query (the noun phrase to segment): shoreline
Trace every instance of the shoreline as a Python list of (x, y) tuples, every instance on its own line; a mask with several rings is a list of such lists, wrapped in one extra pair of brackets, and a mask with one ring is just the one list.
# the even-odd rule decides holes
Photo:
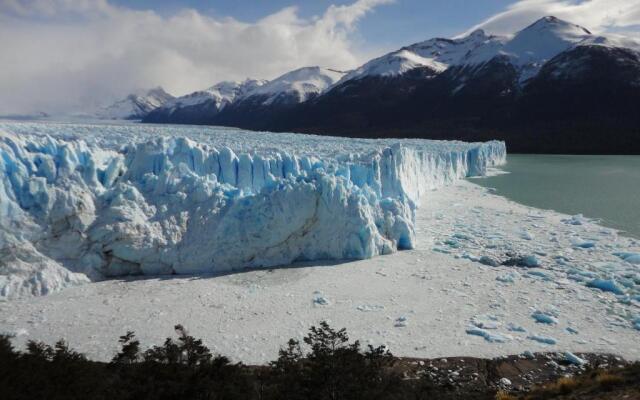
[[(640, 350), (635, 346), (640, 331), (633, 328), (633, 318), (640, 310), (637, 299), (624, 304), (615, 294), (588, 287), (572, 278), (567, 263), (585, 271), (598, 270), (600, 263), (624, 263), (612, 254), (615, 250), (640, 251), (639, 241), (618, 235), (616, 231), (587, 221), (574, 225), (562, 221), (572, 217), (555, 212), (524, 206), (491, 192), (466, 180), (428, 193), (416, 217), (417, 248), (366, 260), (327, 265), (252, 271), (210, 278), (191, 276), (156, 277), (130, 281), (106, 281), (74, 287), (45, 297), (19, 299), (0, 303), (0, 329), (17, 335), (17, 345), (31, 338), (51, 343), (64, 336), (74, 348), (97, 360), (110, 359), (118, 345), (116, 338), (127, 330), (135, 330), (143, 346), (160, 342), (172, 332), (173, 324), (182, 323), (195, 337), (201, 337), (212, 350), (248, 364), (261, 364), (273, 358), (288, 337), (301, 338), (309, 326), (325, 319), (335, 326), (346, 327), (352, 337), (362, 339), (364, 345), (386, 345), (399, 357), (437, 358), (458, 355), (487, 358), (524, 352), (566, 351), (616, 354), (630, 360), (640, 360)], [(520, 254), (532, 253), (543, 268), (491, 267), (478, 262), (483, 255), (495, 257), (509, 249)], [(596, 242), (592, 248), (573, 247), (571, 240), (577, 237)], [(556, 323), (540, 323), (531, 316), (537, 311), (554, 318)], [(532, 337), (555, 339), (556, 345), (545, 344)], [(455, 238), (456, 246), (443, 244)]]
[(640, 166), (640, 157), (619, 156), (542, 155), (538, 156), (510, 154), (505, 165), (500, 168), (508, 174), (492, 174), (474, 181), (481, 186), (492, 189), (498, 194), (524, 205), (571, 215), (582, 215), (606, 227), (618, 230), (619, 234), (640, 239), (640, 214), (637, 210), (636, 204), (640, 196), (638, 189), (640, 177), (636, 172)]

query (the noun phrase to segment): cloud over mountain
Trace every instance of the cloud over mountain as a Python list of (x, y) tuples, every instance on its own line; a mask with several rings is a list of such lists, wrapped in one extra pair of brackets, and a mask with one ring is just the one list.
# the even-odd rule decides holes
[(134, 89), (161, 85), (174, 94), (181, 94), (210, 85), (224, 79), (243, 79), (247, 77), (272, 78), (292, 69), (308, 65), (326, 65), (339, 68), (354, 68), (365, 58), (354, 46), (355, 24), (368, 13), (391, 0), (358, 0), (348, 5), (331, 6), (321, 15), (311, 18), (301, 18), (296, 7), (288, 7), (253, 23), (204, 15), (194, 10), (185, 9), (171, 16), (162, 16), (153, 11), (139, 11), (113, 5), (104, 0), (0, 0), (0, 50), (7, 58), (0, 67), (0, 113), (25, 113), (41, 110), (56, 112), (93, 107), (98, 99), (121, 97)]
[(580, 25), (588, 27), (596, 32), (611, 32), (622, 31), (640, 36), (640, 2), (631, 0), (520, 0), (507, 7), (505, 11), (492, 16), (469, 30), (468, 33), (480, 28), (495, 34), (510, 34), (524, 26), (528, 23), (544, 16), (551, 15), (568, 20)]

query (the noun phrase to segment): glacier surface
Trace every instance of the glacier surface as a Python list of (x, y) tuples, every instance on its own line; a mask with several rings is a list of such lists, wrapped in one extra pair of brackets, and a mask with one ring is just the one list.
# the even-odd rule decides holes
[(418, 140), (376, 140), (333, 138), (308, 135), (244, 131), (230, 128), (153, 126), (129, 124), (111, 125), (0, 122), (0, 298), (47, 294), (69, 286), (116, 276), (213, 273), (290, 264), (297, 261), (363, 259), (415, 246), (415, 211), (430, 190), (465, 177), (485, 174), (488, 167), (504, 163), (506, 152), (504, 142), (471, 143)]

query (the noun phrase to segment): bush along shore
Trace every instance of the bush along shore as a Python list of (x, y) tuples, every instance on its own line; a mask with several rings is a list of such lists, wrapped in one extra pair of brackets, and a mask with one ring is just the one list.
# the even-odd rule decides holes
[(362, 346), (359, 341), (350, 341), (346, 329), (336, 330), (324, 321), (317, 326), (312, 326), (302, 342), (292, 339), (280, 349), (277, 360), (262, 366), (251, 366), (232, 362), (227, 357), (212, 354), (201, 340), (191, 337), (182, 325), (175, 326), (177, 338), (167, 338), (164, 343), (144, 350), (132, 331), (119, 338), (121, 349), (109, 363), (92, 361), (70, 348), (63, 339), (52, 345), (30, 340), (23, 351), (15, 350), (10, 335), (0, 335), (0, 397), (5, 400), (20, 399), (316, 399), (542, 399), (640, 399), (640, 363), (631, 363), (613, 355), (558, 353), (530, 353), (487, 360), (474, 358), (420, 359), (394, 357), (386, 347)]

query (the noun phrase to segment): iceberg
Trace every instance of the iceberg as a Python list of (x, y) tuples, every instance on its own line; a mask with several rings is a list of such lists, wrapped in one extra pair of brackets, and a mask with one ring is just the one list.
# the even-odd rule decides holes
[(484, 175), (488, 168), (505, 162), (506, 152), (504, 142), (470, 143), (421, 140), (370, 140), (320, 137), (311, 135), (243, 131), (216, 127), (163, 127), (139, 125), (104, 125), (17, 123), (0, 123), (0, 298), (45, 294), (76, 284), (127, 275), (196, 274), (274, 267), (299, 261), (364, 259), (414, 247), (415, 241), (415, 211), (433, 189), (466, 177)]

